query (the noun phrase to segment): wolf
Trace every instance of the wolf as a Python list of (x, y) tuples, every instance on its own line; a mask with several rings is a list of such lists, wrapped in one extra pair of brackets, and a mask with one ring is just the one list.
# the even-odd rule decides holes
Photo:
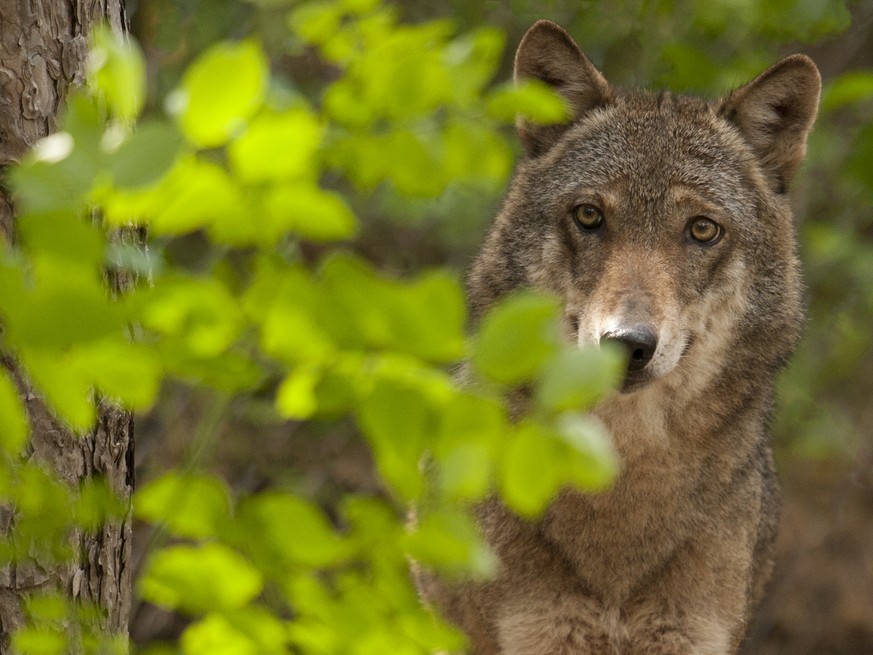
[(622, 387), (592, 411), (610, 430), (623, 466), (612, 488), (598, 495), (561, 490), (538, 520), (520, 519), (494, 497), (475, 510), (481, 529), (499, 560), (499, 573), (487, 582), (451, 583), (423, 574), (422, 593), (467, 633), (476, 655), (725, 655), (739, 650), (750, 616), (771, 571), (779, 498), (767, 428), (773, 405), (774, 379), (793, 351), (803, 324), (802, 287), (787, 187), (805, 155), (807, 137), (817, 112), (822, 80), (814, 63), (804, 55), (787, 56), (749, 83), (715, 101), (689, 96), (613, 88), (561, 26), (543, 20), (532, 25), (518, 46), (514, 78), (541, 80), (563, 97), (571, 114), (561, 125), (517, 124), (524, 155), (468, 279), (473, 316), (480, 316), (501, 297), (523, 287), (551, 292), (563, 303), (562, 330), (567, 339), (582, 345), (613, 341), (627, 350), (628, 361)]

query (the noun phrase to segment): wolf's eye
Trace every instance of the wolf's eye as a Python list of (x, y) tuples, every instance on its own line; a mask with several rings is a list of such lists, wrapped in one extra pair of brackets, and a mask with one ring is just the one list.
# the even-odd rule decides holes
[(720, 225), (709, 218), (703, 217), (696, 217), (690, 220), (688, 227), (688, 235), (696, 241), (704, 245), (713, 245), (719, 241), (723, 235), (723, 231)]
[(573, 210), (573, 220), (580, 229), (589, 231), (598, 229), (603, 223), (604, 219), (601, 210), (595, 206), (588, 204), (583, 204), (576, 206)]

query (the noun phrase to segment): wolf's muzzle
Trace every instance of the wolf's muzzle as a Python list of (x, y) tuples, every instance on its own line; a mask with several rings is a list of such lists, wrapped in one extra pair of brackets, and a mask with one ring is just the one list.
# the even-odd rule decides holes
[(657, 334), (651, 326), (643, 324), (620, 327), (603, 334), (600, 339), (600, 343), (610, 342), (621, 346), (627, 353), (628, 361), (621, 392), (629, 392), (649, 379), (644, 371), (654, 356), (658, 343)]

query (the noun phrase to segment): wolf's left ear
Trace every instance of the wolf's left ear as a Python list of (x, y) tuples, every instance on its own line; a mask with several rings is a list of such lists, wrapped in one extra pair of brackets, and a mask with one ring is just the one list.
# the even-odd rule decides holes
[(804, 55), (795, 54), (783, 59), (748, 84), (740, 88), (723, 100), (719, 108), (719, 114), (736, 125), (756, 154), (774, 189), (783, 193), (805, 156), (807, 137), (816, 116), (821, 88), (821, 79), (817, 68), (811, 59)]
[(569, 120), (565, 124), (541, 126), (520, 119), (517, 126), (521, 140), (529, 156), (537, 156), (548, 150), (568, 128), (586, 112), (599, 106), (607, 104), (612, 100), (612, 91), (607, 81), (581, 51), (573, 39), (562, 27), (548, 20), (539, 20), (527, 31), (519, 45), (515, 58), (514, 75), (516, 82), (523, 79), (537, 79), (552, 87), (566, 102), (570, 111)]

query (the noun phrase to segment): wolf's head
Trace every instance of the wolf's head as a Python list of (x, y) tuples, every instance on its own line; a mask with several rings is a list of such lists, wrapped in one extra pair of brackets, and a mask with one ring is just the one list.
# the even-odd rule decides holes
[(673, 380), (673, 385), (725, 383), (726, 362), (769, 379), (794, 348), (802, 319), (799, 278), (792, 220), (786, 187), (804, 157), (806, 138), (815, 117), (821, 85), (817, 68), (803, 55), (788, 56), (748, 84), (715, 103), (693, 97), (614, 90), (561, 27), (542, 20), (527, 31), (515, 59), (515, 79), (536, 78), (550, 85), (566, 100), (572, 117), (565, 125), (537, 126), (521, 121), (518, 128), (526, 153), (470, 277), (471, 303), (476, 314), (513, 288), (530, 287), (551, 291), (563, 301), (566, 337), (582, 344), (611, 340), (625, 345), (630, 358), (623, 390), (631, 392), (655, 380)]

